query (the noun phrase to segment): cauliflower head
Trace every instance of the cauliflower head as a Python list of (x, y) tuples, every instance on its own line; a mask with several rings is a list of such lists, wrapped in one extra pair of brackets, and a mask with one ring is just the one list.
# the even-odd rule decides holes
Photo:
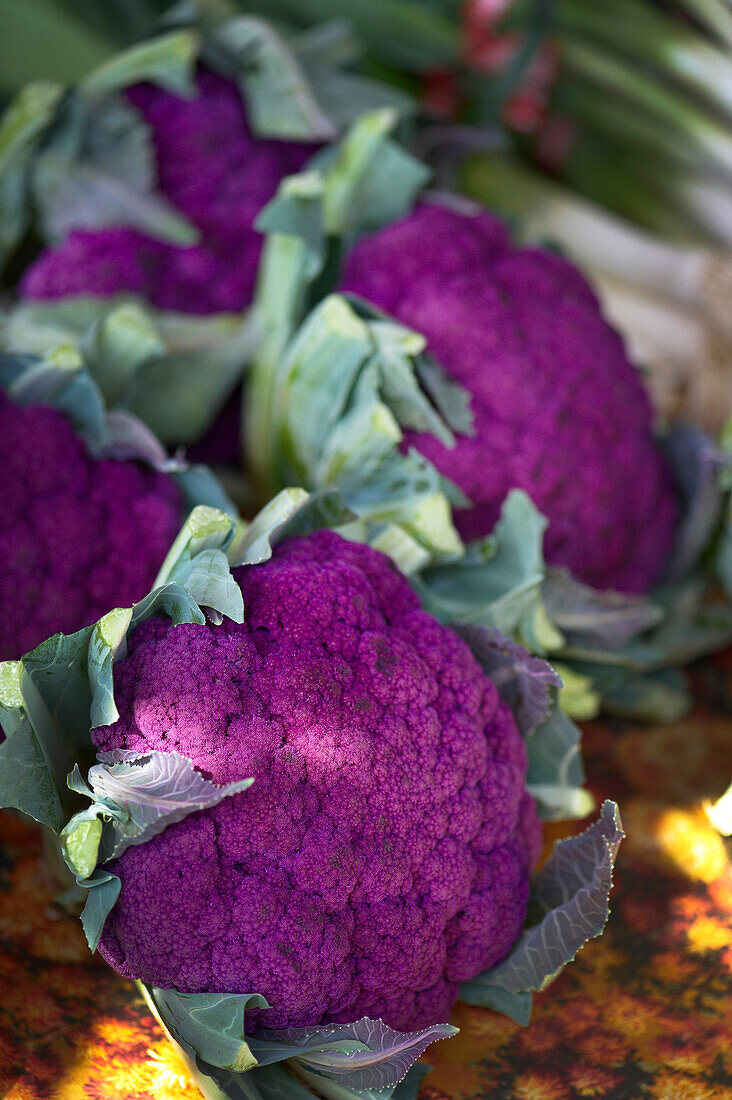
[(545, 250), (511, 248), (504, 225), (490, 213), (468, 213), (425, 202), (410, 216), (358, 242), (347, 259), (342, 289), (364, 298), (428, 337), (428, 347), (471, 396), (476, 430), (473, 437), (461, 436), (450, 450), (429, 434), (405, 433), (404, 447), (414, 446), (460, 487), (475, 507), (455, 510), (455, 524), (465, 540), (488, 535), (499, 517), (501, 504), (512, 487), (524, 489), (550, 521), (544, 545), (548, 563), (569, 567), (578, 578), (594, 587), (645, 593), (660, 576), (673, 541), (678, 511), (671, 471), (652, 437), (652, 409), (635, 367), (628, 361), (621, 338), (603, 319), (597, 299), (581, 274), (569, 262)]
[(252, 226), (262, 207), (273, 197), (282, 178), (299, 170), (315, 146), (255, 137), (249, 129), (238, 85), (211, 71), (201, 69), (196, 80), (198, 96), (188, 99), (146, 83), (129, 89), (128, 98), (150, 126), (155, 147), (160, 192), (200, 230), (201, 240), (197, 246), (181, 247), (153, 239), (123, 227), (74, 231), (59, 247), (46, 250), (27, 271), (21, 285), (23, 295), (37, 299), (54, 299), (76, 294), (104, 296), (125, 292), (139, 294), (157, 308), (199, 314), (240, 310), (250, 304), (263, 238)]
[(60, 410), (42, 405), (19, 407), (0, 389), (0, 475), (2, 479), (4, 520), (0, 533), (0, 559), (4, 563), (0, 584), (0, 660), (16, 659), (56, 632), (71, 633), (95, 621), (113, 607), (130, 605), (148, 591), (182, 522), (184, 507), (179, 489), (171, 478), (136, 461), (95, 460)]
[(283, 541), (268, 563), (235, 571), (245, 604), (245, 623), (177, 625), (156, 617), (135, 628), (127, 657), (115, 666), (115, 696), (120, 718), (92, 732), (98, 750), (178, 751), (220, 785), (252, 775), (252, 788), (189, 816), (105, 866), (121, 878), (121, 893), (105, 924), (99, 951), (121, 974), (185, 992), (259, 992), (272, 1008), (256, 1013), (255, 1025), (279, 1028), (380, 1017), (393, 1027), (408, 1030), (446, 1019), (462, 982), (505, 957), (522, 928), (541, 833), (533, 801), (525, 789), (526, 751), (512, 715), (462, 639), (421, 609), (415, 593), (383, 554), (327, 531)]

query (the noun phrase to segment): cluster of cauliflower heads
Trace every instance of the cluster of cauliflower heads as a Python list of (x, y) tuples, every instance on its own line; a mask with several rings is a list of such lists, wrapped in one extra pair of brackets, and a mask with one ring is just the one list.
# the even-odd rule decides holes
[[(38, 222), (0, 339), (0, 472), (8, 505), (0, 545), (0, 804), (25, 811), (57, 834), (90, 944), (122, 975), (136, 980), (200, 1078), (233, 1097), (245, 1072), (250, 1097), (415, 1098), (422, 1072), (409, 1068), (430, 1041), (448, 1035), (451, 1010), (461, 995), (526, 1020), (532, 998), (604, 923), (621, 825), (613, 808), (538, 872), (543, 818), (588, 814), (574, 727), (558, 704), (562, 681), (545, 659), (550, 643), (525, 651), (528, 542), (495, 538), (517, 489), (545, 519), (542, 561), (590, 605), (622, 616), (618, 650), (634, 633), (624, 625), (663, 579), (684, 531), (684, 498), (640, 377), (580, 271), (550, 249), (516, 249), (498, 217), (439, 195), (420, 194), (427, 173), (391, 141), (367, 150), (386, 115), (377, 111), (338, 144), (323, 142), (323, 124), (285, 134), (289, 109), (316, 118), (306, 67), (266, 25), (243, 17), (216, 38), (177, 38), (162, 80), (146, 59), (94, 101), (88, 87), (77, 151), (132, 196), (117, 208), (84, 201), (64, 221), (40, 185), (28, 193)], [(143, 382), (152, 404), (172, 385), (196, 390), (196, 341), (160, 356), (150, 315), (164, 328), (171, 316), (244, 315), (251, 332), (252, 381), (239, 369), (195, 453), (230, 458), (247, 446), (241, 424), (258, 423), (271, 449), (271, 482), (286, 490), (253, 518), (256, 476), (223, 470), (226, 492), (181, 449), (168, 456), (144, 421), (123, 407)], [(73, 89), (44, 109), (24, 137), (22, 172), (36, 181), (75, 122)], [(450, 616), (435, 596), (457, 577), (467, 601), (480, 566), (475, 603), (498, 617)], [(262, 85), (280, 112), (249, 108), (250, 54), (233, 46), (246, 33), (260, 51)], [(112, 118), (129, 157), (123, 178), (105, 135)], [(451, 533), (440, 557), (428, 539), (434, 515)], [(339, 313), (321, 311), (330, 293), (343, 303)], [(535, 601), (545, 573), (528, 583)], [(193, 237), (172, 240), (183, 222)]]

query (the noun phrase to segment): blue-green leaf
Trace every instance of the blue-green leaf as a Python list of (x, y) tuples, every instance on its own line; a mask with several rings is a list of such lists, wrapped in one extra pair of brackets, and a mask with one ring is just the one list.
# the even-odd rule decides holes
[(93, 953), (97, 948), (107, 916), (116, 903), (121, 887), (121, 880), (115, 875), (98, 868), (91, 877), (77, 883), (82, 887), (88, 890), (88, 895), (81, 917), (82, 926), (89, 946)]
[(482, 990), (500, 989), (509, 994), (522, 994), (545, 989), (588, 940), (601, 934), (609, 915), (608, 900), (612, 882), (612, 870), (623, 833), (617, 806), (611, 802), (605, 802), (599, 819), (582, 834), (557, 843), (551, 857), (535, 877), (532, 888), (532, 901), (544, 915), (538, 922), (525, 930), (506, 959), (468, 984), (460, 993), (467, 999), (481, 1004)]
[(64, 821), (64, 815), (58, 794), (36, 735), (29, 724), (25, 724), (0, 743), (0, 808), (14, 808), (54, 830), (60, 829)]
[(71, 229), (98, 228), (118, 225), (127, 226), (152, 237), (183, 246), (196, 244), (200, 235), (198, 230), (165, 199), (155, 192), (135, 189), (134, 181), (113, 174), (106, 167), (87, 160), (76, 159), (48, 150), (37, 157), (33, 172), (33, 191), (38, 210), (40, 226), (45, 239), (52, 243), (62, 241)]
[(211, 34), (203, 53), (212, 54), (213, 48), (227, 62), (232, 76), (236, 76), (241, 84), (250, 123), (255, 133), (285, 139), (311, 141), (330, 141), (336, 137), (335, 127), (320, 106), (295, 55), (266, 21), (255, 16), (238, 16), (221, 23)]
[(527, 738), (528, 769), (526, 780), (527, 788), (536, 801), (539, 814), (544, 820), (559, 820), (585, 817), (594, 807), (593, 797), (582, 787), (585, 779), (580, 748), (581, 733), (578, 727), (557, 705), (546, 719)]
[(542, 596), (547, 612), (564, 637), (567, 645), (575, 649), (584, 647), (606, 649), (618, 648), (634, 637), (658, 625), (663, 615), (661, 609), (644, 597), (594, 589), (577, 581), (567, 570), (550, 568), (542, 588)]
[(443, 621), (496, 627), (501, 633), (521, 637), (523, 629), (532, 621), (541, 603), (541, 587), (544, 577), (542, 544), (547, 522), (522, 490), (512, 490), (502, 505), (500, 518), (489, 538), (469, 545), (464, 558), (455, 563), (430, 567), (423, 571), (416, 586), (427, 608)]
[(402, 1080), (417, 1057), (433, 1042), (458, 1033), (450, 1024), (438, 1024), (417, 1032), (402, 1033), (388, 1027), (383, 1021), (364, 1018), (351, 1024), (260, 1031), (248, 1040), (249, 1047), (261, 1067), (287, 1058), (296, 1061), (299, 1068), (320, 1074), (354, 1090), (369, 1090), (392, 1089)]
[(354, 1089), (379, 1089), (393, 1087), (403, 1079), (411, 1066), (432, 1042), (457, 1034), (457, 1029), (448, 1024), (436, 1024), (416, 1032), (405, 1033), (396, 1031), (380, 1020), (365, 1017), (351, 1024), (332, 1027), (289, 1029), (277, 1032), (264, 1031), (250, 1040), (250, 1047), (257, 1058), (260, 1042), (292, 1044), (293, 1050), (288, 1056), (294, 1058), (298, 1064)]
[(152, 987), (150, 993), (163, 1021), (186, 1052), (191, 1056), (216, 1068), (229, 1069), (242, 1074), (257, 1065), (246, 1042), (246, 1011), (269, 1008), (268, 1002), (259, 994), (222, 994), (216, 993), (184, 994), (172, 989)]
[(673, 471), (682, 506), (682, 517), (677, 529), (674, 547), (663, 578), (668, 582), (680, 580), (691, 571), (709, 545), (720, 518), (723, 496), (718, 476), (721, 457), (719, 450), (707, 435), (689, 423), (672, 426), (665, 436), (662, 443)]

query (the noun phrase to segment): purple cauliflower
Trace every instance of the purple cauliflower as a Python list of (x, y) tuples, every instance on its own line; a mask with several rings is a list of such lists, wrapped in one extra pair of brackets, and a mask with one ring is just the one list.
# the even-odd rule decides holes
[(190, 100), (147, 83), (133, 87), (127, 93), (130, 102), (141, 112), (151, 129), (157, 157), (159, 191), (201, 231), (201, 243), (194, 247), (182, 247), (154, 240), (126, 227), (75, 231), (59, 247), (45, 251), (25, 275), (20, 288), (25, 296), (37, 299), (54, 299), (76, 294), (104, 296), (125, 292), (141, 295), (157, 308), (197, 314), (243, 310), (251, 301), (263, 238), (252, 226), (260, 210), (273, 197), (282, 178), (299, 170), (315, 146), (254, 137), (250, 131), (237, 84), (210, 71), (200, 70), (196, 80), (198, 95)]
[(459, 437), (455, 449), (448, 449), (429, 434), (406, 433), (404, 447), (414, 445), (473, 502), (473, 508), (455, 510), (455, 524), (465, 540), (488, 535), (499, 516), (501, 505), (511, 487), (523, 488), (549, 520), (544, 552), (549, 563), (568, 567), (580, 580), (599, 588), (645, 593), (660, 576), (672, 544), (678, 512), (671, 472), (652, 435), (650, 402), (618, 334), (603, 320), (597, 299), (581, 274), (563, 258), (539, 249), (513, 249), (502, 223), (489, 213), (469, 214), (426, 202), (408, 217), (357, 243), (347, 260), (342, 288), (362, 297), (428, 337), (428, 346), (445, 368), (471, 394), (475, 425), (475, 437)]
[(503, 959), (519, 934), (526, 914), (530, 870), (537, 858), (540, 832), (533, 801), (525, 789), (526, 755), (511, 713), (462, 640), (420, 608), (416, 595), (384, 555), (328, 531), (282, 542), (268, 563), (236, 571), (247, 615), (244, 624), (175, 625), (158, 617), (139, 625), (130, 638), (129, 653), (114, 669), (118, 722), (92, 731), (98, 749), (179, 752), (220, 785), (252, 775), (252, 788), (189, 816), (105, 866), (121, 878), (121, 893), (105, 924), (99, 951), (121, 974), (185, 992), (260, 992), (272, 1008), (254, 1015), (255, 1026), (287, 1027), (379, 1017), (395, 1028), (412, 1029), (446, 1019), (462, 982)]
[(95, 460), (61, 411), (45, 406), (18, 407), (0, 389), (0, 475), (3, 486), (3, 523), (0, 532), (0, 660), (19, 658), (55, 632), (71, 633), (94, 621), (115, 606), (128, 606), (147, 593), (181, 524), (184, 510), (180, 491), (170, 478), (135, 461)]

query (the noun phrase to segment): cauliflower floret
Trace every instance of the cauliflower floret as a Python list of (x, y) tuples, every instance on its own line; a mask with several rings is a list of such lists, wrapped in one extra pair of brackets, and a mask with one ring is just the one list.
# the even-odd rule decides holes
[(581, 274), (563, 258), (539, 249), (512, 250), (502, 223), (489, 213), (469, 214), (425, 202), (414, 214), (359, 242), (347, 258), (342, 289), (357, 294), (423, 334), (442, 365), (471, 395), (476, 435), (459, 437), (454, 449), (446, 448), (431, 435), (406, 432), (403, 447), (416, 446), (444, 475), (454, 480), (475, 506), (456, 510), (455, 523), (465, 540), (488, 535), (499, 517), (501, 504), (511, 488), (523, 488), (549, 520), (544, 549), (549, 563), (569, 567), (578, 578), (597, 587), (645, 593), (659, 577), (671, 548), (678, 511), (670, 468), (652, 439), (650, 402), (617, 334), (602, 318), (597, 300)]
[(129, 653), (114, 669), (119, 721), (92, 732), (99, 750), (178, 751), (218, 784), (254, 776), (252, 788), (186, 818), (107, 866), (122, 879), (121, 894), (106, 923), (99, 950), (123, 975), (186, 991), (262, 992), (272, 1006), (253, 1021), (272, 1028), (380, 1017), (393, 1027), (410, 1030), (447, 1018), (461, 982), (503, 959), (521, 930), (527, 906), (530, 870), (538, 855), (539, 825), (532, 799), (525, 792), (526, 753), (513, 717), (463, 641), (421, 609), (417, 597), (384, 555), (327, 531), (282, 542), (268, 563), (236, 571), (246, 607), (244, 624), (173, 625), (161, 618), (145, 621), (131, 635)]
[(196, 82), (199, 95), (188, 99), (147, 83), (130, 88), (127, 99), (140, 111), (151, 129), (155, 148), (160, 192), (200, 229), (201, 243), (193, 247), (182, 247), (149, 238), (133, 230), (121, 227), (74, 231), (60, 246), (45, 251), (26, 273), (21, 285), (24, 296), (49, 300), (75, 294), (110, 295), (123, 292), (137, 293), (159, 308), (198, 314), (242, 310), (251, 301), (262, 242), (252, 225), (260, 210), (274, 195), (282, 178), (299, 170), (313, 150), (313, 145), (256, 138), (250, 131), (237, 85), (213, 72), (200, 69)]
[(115, 606), (129, 606), (148, 592), (182, 521), (184, 508), (179, 489), (171, 478), (136, 461), (94, 460), (61, 411), (45, 406), (18, 407), (0, 389), (0, 472), (3, 488), (3, 523), (0, 529), (0, 660), (17, 659), (55, 632), (71, 633), (94, 621)]

